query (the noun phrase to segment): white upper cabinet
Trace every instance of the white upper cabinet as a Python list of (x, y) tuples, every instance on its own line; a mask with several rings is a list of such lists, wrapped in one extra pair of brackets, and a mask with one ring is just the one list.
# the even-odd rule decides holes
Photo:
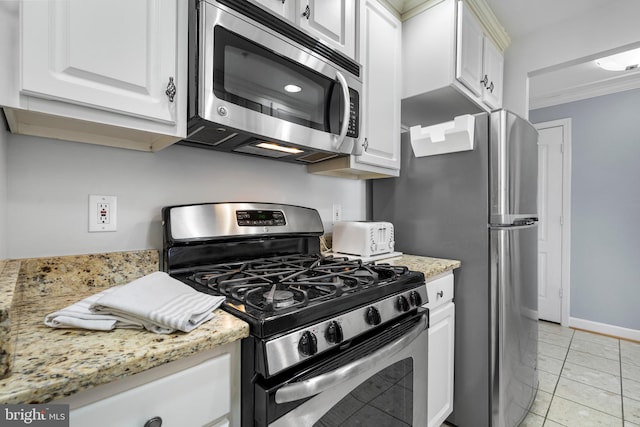
[(408, 127), (418, 125), (424, 126), (452, 120), (457, 115), (489, 111), (500, 108), (502, 104), (502, 89), (503, 61), (501, 53), (483, 31), (483, 27), (463, 2), (458, 0), (444, 0), (405, 21), (403, 25), (403, 58), (402, 123)]
[(21, 59), (11, 65), (18, 71), (14, 80), (8, 83), (15, 95), (10, 99), (1, 100), (12, 132), (151, 151), (157, 150), (186, 137), (186, 49), (187, 15), (186, 2), (175, 0), (149, 0), (144, 2), (123, 0), (50, 0), (50, 1), (21, 1), (19, 35), (21, 42), (9, 55), (10, 59)]
[(463, 2), (459, 0), (458, 5), (457, 42), (456, 73), (456, 79), (462, 83), (491, 110), (500, 108), (502, 104), (503, 60), (502, 54), (492, 41), (484, 34), (480, 24)]
[(361, 98), (360, 130), (358, 142), (361, 146), (361, 155), (333, 159), (307, 166), (309, 172), (358, 179), (380, 178), (399, 175), (400, 163), (400, 95), (402, 74), (401, 69), (401, 21), (376, 0), (361, 0), (360, 5), (360, 59), (363, 71), (363, 88)]
[(307, 34), (322, 41), (328, 46), (344, 54), (352, 59), (356, 59), (356, 37), (357, 29), (356, 10), (357, 0), (250, 0), (271, 13), (287, 20)]
[(176, 3), (159, 0), (146, 2), (123, 0), (69, 0), (44, 2), (25, 1), (22, 7), (23, 18), (22, 35), (23, 50), (22, 61), (22, 94), (64, 101), (127, 114), (168, 123), (176, 123), (175, 94), (169, 97), (165, 92), (170, 85), (175, 88), (177, 72), (176, 36), (177, 32)]
[(456, 79), (462, 83), (476, 96), (481, 96), (483, 87), (482, 81), (483, 65), (483, 45), (484, 35), (481, 26), (464, 5), (460, 3), (458, 12), (457, 27), (456, 68)]
[(492, 109), (498, 109), (502, 107), (503, 83), (503, 77), (504, 61), (502, 53), (488, 37), (484, 37), (483, 52), (483, 82), (487, 82), (483, 85), (482, 98), (484, 103)]
[(400, 166), (400, 114), (401, 66), (401, 23), (379, 3), (374, 0), (363, 1), (361, 20), (363, 35), (361, 39), (361, 57), (363, 69), (363, 87), (364, 95), (360, 139), (363, 145), (363, 154), (355, 158), (357, 163), (379, 166), (399, 170)]
[(286, 19), (292, 20), (295, 9), (293, 9), (294, 5), (293, 6), (294, 0), (250, 0), (258, 5), (274, 14)]
[(300, 27), (306, 32), (324, 41), (330, 46), (351, 58), (355, 58), (356, 28), (356, 0), (303, 0), (298, 2), (299, 8), (298, 10), (300, 22)]

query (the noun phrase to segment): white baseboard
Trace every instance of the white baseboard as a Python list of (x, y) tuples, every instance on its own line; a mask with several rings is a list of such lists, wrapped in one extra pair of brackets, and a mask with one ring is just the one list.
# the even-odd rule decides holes
[(638, 330), (612, 325), (592, 321), (570, 317), (569, 320), (569, 327), (585, 330), (598, 333), (627, 339), (636, 341), (640, 341), (640, 330)]

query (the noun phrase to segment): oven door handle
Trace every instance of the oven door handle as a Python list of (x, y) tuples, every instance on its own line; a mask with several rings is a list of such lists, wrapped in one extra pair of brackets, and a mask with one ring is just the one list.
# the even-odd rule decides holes
[(424, 313), (421, 317), (418, 325), (400, 339), (365, 357), (345, 365), (337, 370), (302, 381), (284, 386), (276, 391), (275, 398), (276, 403), (280, 404), (299, 400), (311, 397), (336, 386), (355, 377), (360, 374), (372, 368), (381, 361), (386, 359), (394, 355), (407, 347), (425, 331), (428, 327), (428, 313)]
[(343, 110), (342, 125), (339, 136), (334, 136), (335, 140), (335, 148), (337, 151), (341, 151), (342, 146), (346, 138), (346, 135), (348, 131), (350, 114), (350, 100), (349, 89), (348, 85), (344, 76), (340, 71), (336, 71), (336, 78), (341, 87), (343, 98)]

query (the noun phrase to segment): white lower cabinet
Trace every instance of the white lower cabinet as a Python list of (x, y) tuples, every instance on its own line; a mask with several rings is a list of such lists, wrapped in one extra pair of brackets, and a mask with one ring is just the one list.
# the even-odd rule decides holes
[(427, 291), (430, 302), (426, 305), (430, 310), (428, 373), (428, 427), (440, 427), (444, 421), (453, 411), (454, 342), (455, 324), (455, 306), (453, 302), (453, 273), (444, 276), (427, 283)]
[(114, 427), (173, 426), (189, 427), (214, 426), (240, 426), (239, 409), (240, 405), (239, 368), (239, 341), (186, 359), (174, 362), (83, 392), (55, 403), (70, 403), (70, 426)]

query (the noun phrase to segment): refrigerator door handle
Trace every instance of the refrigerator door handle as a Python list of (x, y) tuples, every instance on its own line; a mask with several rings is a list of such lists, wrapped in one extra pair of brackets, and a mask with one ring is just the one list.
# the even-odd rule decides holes
[(528, 218), (522, 218), (514, 220), (513, 225), (516, 226), (521, 226), (534, 225), (537, 221), (538, 223), (538, 218), (536, 217), (530, 217)]

